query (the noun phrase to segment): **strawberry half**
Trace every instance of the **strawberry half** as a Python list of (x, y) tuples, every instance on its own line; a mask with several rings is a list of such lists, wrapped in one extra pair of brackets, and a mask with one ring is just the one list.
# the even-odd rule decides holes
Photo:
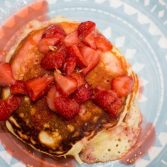
[(76, 46), (78, 45), (74, 45), (68, 48), (68, 54), (72, 56), (76, 57), (77, 62), (80, 66), (85, 67), (87, 66), (87, 63), (85, 59), (81, 53), (80, 52), (79, 48)]
[(60, 50), (61, 51), (53, 52), (49, 52), (45, 55), (41, 61), (41, 64), (42, 68), (46, 69), (47, 70), (51, 70), (56, 68), (59, 69), (63, 66), (65, 60), (65, 56), (64, 52)]
[(26, 81), (26, 87), (28, 94), (32, 101), (35, 101), (45, 94), (50, 86), (51, 82), (52, 83), (54, 79), (54, 77), (52, 76), (45, 75), (45, 76), (37, 78), (36, 78)]
[(95, 50), (91, 48), (86, 46), (82, 46), (81, 49), (80, 47), (81, 53), (86, 61), (88, 65), (87, 67), (83, 69), (82, 73), (85, 75), (89, 73), (91, 70), (95, 68), (98, 63), (100, 59), (99, 53)]
[(80, 24), (78, 28), (78, 35), (81, 40), (85, 38), (88, 34), (95, 30), (96, 24), (94, 22), (90, 21), (86, 21), (81, 23)]
[(119, 76), (115, 78), (111, 81), (111, 86), (112, 90), (114, 90), (117, 94), (119, 97), (123, 97), (127, 96), (130, 92), (132, 92), (133, 87), (134, 83), (133, 78), (129, 76), (123, 75), (125, 76)]
[(113, 46), (112, 45), (110, 41), (105, 37), (101, 34), (97, 34), (97, 36), (95, 38), (95, 42), (97, 49), (100, 49), (102, 51), (111, 51)]
[(92, 95), (92, 90), (88, 84), (86, 84), (82, 86), (77, 89), (74, 93), (73, 98), (80, 104), (85, 102), (90, 99), (91, 99)]
[(60, 94), (58, 90), (57, 90), (55, 86), (54, 86), (48, 91), (47, 98), (47, 102), (48, 106), (52, 111), (56, 111), (54, 103), (55, 98), (60, 96)]
[(8, 119), (15, 110), (19, 107), (21, 100), (21, 98), (16, 96), (13, 96), (9, 97), (9, 98), (5, 100), (1, 100), (0, 98), (0, 121), (4, 121)]
[(11, 94), (16, 95), (27, 95), (27, 90), (26, 89), (25, 82), (23, 81), (16, 81), (12, 86), (11, 84), (10, 90)]
[(68, 46), (66, 47), (74, 45), (79, 43), (80, 41), (78, 37), (78, 33), (79, 32), (75, 31), (69, 34), (65, 37), (64, 42), (65, 46)]
[(56, 97), (54, 101), (54, 104), (56, 109), (56, 113), (57, 113), (62, 116), (66, 119), (68, 120), (74, 118), (74, 117), (78, 112), (79, 114), (80, 107), (78, 103), (74, 100), (69, 98), (63, 97), (59, 96), (61, 97)]
[(15, 79), (13, 77), (11, 66), (9, 63), (4, 63), (0, 62), (0, 86), (9, 86), (15, 83)]
[(58, 87), (62, 92), (63, 94), (67, 96), (74, 92), (77, 88), (77, 81), (74, 79), (70, 77), (64, 76), (62, 75), (56, 70), (54, 73), (55, 80)]
[(71, 75), (69, 74), (73, 73), (73, 71), (74, 71), (77, 64), (76, 61), (76, 57), (75, 57), (71, 55), (70, 56), (66, 58), (64, 65), (63, 70), (64, 71), (66, 75)]
[(42, 36), (42, 38), (50, 38), (54, 37), (58, 34), (59, 34), (64, 37), (66, 34), (62, 27), (58, 26), (60, 25), (53, 24), (51, 25), (49, 25), (44, 32)]

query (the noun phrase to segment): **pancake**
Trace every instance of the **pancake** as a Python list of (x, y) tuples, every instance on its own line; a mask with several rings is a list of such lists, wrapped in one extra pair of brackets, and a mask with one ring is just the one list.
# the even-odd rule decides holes
[[(100, 61), (96, 67), (86, 76), (86, 80), (93, 88), (99, 86), (106, 90), (110, 90), (110, 82), (114, 77), (117, 70), (117, 65), (121, 64), (124, 73), (132, 77), (134, 82), (133, 91), (127, 97), (123, 99), (124, 104), (117, 119), (108, 116), (106, 112), (90, 100), (82, 104), (80, 113), (70, 120), (65, 120), (61, 117), (50, 110), (47, 104), (46, 95), (36, 102), (32, 102), (26, 95), (23, 99), (19, 107), (6, 122), (7, 129), (20, 140), (30, 146), (39, 151), (54, 157), (60, 157), (73, 156), (80, 163), (85, 162), (89, 163), (104, 162), (121, 158), (135, 143), (140, 130), (141, 117), (136, 104), (136, 99), (138, 92), (138, 78), (131, 68), (131, 67), (115, 46), (111, 51), (103, 52), (100, 55)], [(39, 51), (37, 47), (37, 44), (40, 39), (45, 28), (52, 23), (56, 23), (63, 27), (67, 34), (72, 32), (77, 28), (79, 23), (61, 17), (57, 17), (52, 20), (42, 23), (37, 21), (33, 21), (23, 28), (23, 31), (15, 45), (11, 49), (7, 55), (7, 59), (11, 64), (13, 72), (14, 78), (18, 80), (23, 80), (25, 81), (37, 77), (52, 73), (41, 68), (40, 63), (43, 56)], [(8, 96), (10, 92), (4, 89), (3, 92), (3, 96)], [(116, 64), (114, 70), (111, 65), (114, 61)]]

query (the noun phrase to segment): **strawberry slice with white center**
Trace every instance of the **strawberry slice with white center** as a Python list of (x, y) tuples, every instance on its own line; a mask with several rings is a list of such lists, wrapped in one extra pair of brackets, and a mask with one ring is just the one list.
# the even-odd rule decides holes
[(72, 46), (67, 49), (69, 51), (67, 51), (69, 55), (76, 57), (77, 61), (80, 66), (82, 66), (86, 67), (87, 65), (87, 63), (85, 59), (82, 54), (81, 54), (79, 49), (77, 45), (74, 45)]
[(15, 83), (15, 79), (13, 77), (11, 66), (9, 63), (4, 63), (0, 62), (0, 86), (9, 86)]
[(79, 113), (80, 109), (80, 107), (78, 103), (74, 100), (69, 98), (60, 96), (61, 97), (56, 97), (54, 101), (55, 109), (56, 107), (56, 113), (57, 113), (62, 116), (66, 119), (69, 120), (75, 117), (75, 115)]
[(52, 111), (56, 111), (56, 109), (54, 103), (55, 98), (60, 96), (60, 94), (58, 90), (57, 90), (55, 86), (54, 86), (48, 91), (47, 98), (47, 102), (48, 106)]
[(95, 42), (97, 49), (100, 49), (102, 51), (111, 51), (113, 46), (112, 45), (111, 43), (107, 38), (102, 35), (103, 34), (98, 33), (95, 38)]
[(25, 83), (28, 94), (32, 101), (35, 101), (45, 94), (49, 88), (51, 83), (53, 82), (54, 78), (55, 77), (51, 76), (45, 75), (45, 76), (37, 78), (36, 78), (26, 81), (26, 83)]
[(81, 49), (80, 47), (81, 53), (86, 61), (88, 65), (87, 67), (83, 69), (82, 73), (85, 75), (89, 73), (91, 70), (95, 68), (98, 63), (100, 59), (99, 53), (95, 50), (91, 48), (86, 46), (82, 46)]
[(119, 76), (115, 78), (111, 81), (111, 86), (112, 90), (114, 90), (116, 92), (119, 97), (124, 97), (128, 95), (130, 93), (131, 93), (133, 88), (134, 82), (132, 77), (124, 75), (125, 76)]
[(55, 69), (54, 75), (56, 83), (58, 87), (62, 92), (63, 94), (67, 96), (74, 92), (77, 88), (77, 81), (74, 79), (70, 77), (64, 76), (61, 74), (56, 70)]
[(4, 121), (8, 119), (15, 110), (19, 107), (21, 100), (21, 98), (16, 96), (13, 96), (9, 97), (9, 98), (5, 100), (1, 100), (0, 98), (0, 121)]
[(80, 41), (78, 37), (78, 33), (79, 32), (75, 31), (71, 33), (66, 36), (64, 40), (64, 43), (67, 47), (70, 46), (74, 45), (79, 43)]

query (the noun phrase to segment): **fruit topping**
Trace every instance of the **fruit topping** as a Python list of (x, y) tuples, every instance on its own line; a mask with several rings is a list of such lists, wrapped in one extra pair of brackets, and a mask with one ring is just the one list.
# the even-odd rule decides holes
[(79, 32), (75, 31), (69, 34), (65, 37), (64, 42), (65, 46), (68, 46), (66, 47), (74, 45), (79, 43), (80, 41), (78, 37), (78, 33)]
[(58, 87), (65, 96), (67, 96), (74, 92), (77, 88), (77, 81), (74, 79), (70, 77), (64, 76), (60, 73), (59, 72), (58, 70), (55, 70), (54, 75), (56, 83)]
[(111, 88), (116, 92), (119, 97), (124, 97), (128, 95), (132, 91), (134, 82), (132, 77), (124, 75), (125, 76), (119, 76), (114, 78), (111, 82)]
[(69, 76), (72, 78), (76, 80), (77, 82), (77, 86), (78, 88), (84, 84), (85, 84), (85, 79), (82, 73), (75, 73), (77, 72), (73, 73)]
[(113, 118), (117, 117), (120, 112), (120, 108), (121, 109), (123, 104), (121, 99), (119, 99), (117, 95), (114, 91), (110, 90), (105, 90), (97, 88), (97, 89), (94, 90), (94, 94), (93, 99), (94, 103), (95, 103), (100, 107), (106, 111), (107, 113), (111, 114)]
[(32, 101), (35, 101), (45, 94), (48, 90), (50, 86), (54, 79), (54, 77), (52, 76), (45, 75), (45, 76), (37, 78), (36, 78), (26, 81), (26, 87), (28, 94)]
[(56, 86), (54, 86), (48, 91), (47, 98), (47, 102), (48, 106), (52, 111), (56, 111), (54, 103), (55, 98), (60, 96), (60, 92), (56, 89)]
[(46, 69), (47, 70), (51, 70), (56, 68), (59, 69), (63, 66), (65, 59), (65, 54), (62, 50), (58, 50), (60, 51), (54, 52), (51, 51), (46, 54), (41, 61), (41, 64), (42, 68)]
[(74, 100), (66, 97), (63, 97), (59, 96), (61, 97), (56, 97), (54, 101), (55, 109), (56, 109), (56, 113), (57, 113), (62, 116), (66, 119), (68, 120), (74, 118), (75, 115), (79, 113), (80, 109), (80, 107), (78, 103)]
[(15, 79), (13, 77), (11, 66), (9, 63), (4, 63), (0, 62), (0, 86), (9, 86), (15, 83)]
[(95, 50), (91, 48), (86, 46), (82, 46), (81, 49), (80, 47), (81, 53), (86, 61), (88, 65), (87, 67), (83, 69), (82, 73), (85, 75), (89, 73), (91, 70), (95, 68), (98, 63), (100, 59), (99, 53)]
[(63, 27), (62, 29), (59, 25), (55, 24), (51, 24), (53, 25), (49, 25), (44, 32), (42, 36), (42, 38), (51, 38), (57, 36), (57, 34), (62, 35), (60, 36), (65, 37), (66, 34), (64, 30), (63, 31)]
[(81, 23), (80, 24), (78, 28), (78, 35), (81, 40), (83, 39), (89, 34), (93, 31), (95, 30), (96, 24), (94, 22), (90, 21), (86, 21)]
[(10, 90), (11, 94), (16, 95), (27, 95), (27, 93), (26, 86), (24, 81), (16, 81), (12, 86), (11, 84)]
[(87, 65), (87, 63), (85, 59), (81, 53), (80, 52), (79, 47), (78, 49), (77, 45), (74, 45), (68, 48), (68, 52), (67, 52), (69, 56), (73, 56), (76, 57), (77, 63), (78, 65), (82, 67), (86, 67)]
[(67, 57), (64, 64), (63, 70), (66, 75), (69, 75), (74, 72), (77, 62), (76, 61), (76, 57), (72, 55), (71, 55)]
[(86, 85), (83, 85), (77, 89), (74, 93), (73, 98), (80, 104), (87, 101), (88, 100), (90, 100), (92, 96), (92, 90), (88, 84), (84, 84)]
[(21, 98), (16, 96), (12, 96), (7, 99), (5, 100), (0, 99), (0, 121), (4, 121), (8, 119), (15, 110), (19, 107), (21, 100)]

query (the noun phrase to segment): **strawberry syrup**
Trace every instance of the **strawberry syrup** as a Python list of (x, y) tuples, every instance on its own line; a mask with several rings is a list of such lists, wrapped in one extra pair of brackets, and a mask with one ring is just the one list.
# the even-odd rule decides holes
[[(47, 0), (42, 0), (40, 1), (36, 1), (28, 6), (27, 6), (23, 8), (18, 12), (14, 15), (9, 18), (0, 28), (0, 61), (4, 61), (5, 59), (4, 57), (6, 53), (10, 48), (12, 46), (15, 44), (16, 40), (15, 40), (19, 35), (22, 30), (24, 25), (25, 25), (30, 21), (34, 19), (43, 21), (48, 19), (47, 18), (48, 5), (46, 1)], [(25, 166), (32, 167), (45, 167), (43, 166), (52, 167), (75, 167), (74, 160), (68, 159), (64, 160), (66, 159), (59, 160), (53, 159), (48, 156), (38, 152), (25, 145), (8, 132), (3, 122), (0, 122), (0, 143), (4, 146), (5, 150), (15, 158), (27, 165)]]

